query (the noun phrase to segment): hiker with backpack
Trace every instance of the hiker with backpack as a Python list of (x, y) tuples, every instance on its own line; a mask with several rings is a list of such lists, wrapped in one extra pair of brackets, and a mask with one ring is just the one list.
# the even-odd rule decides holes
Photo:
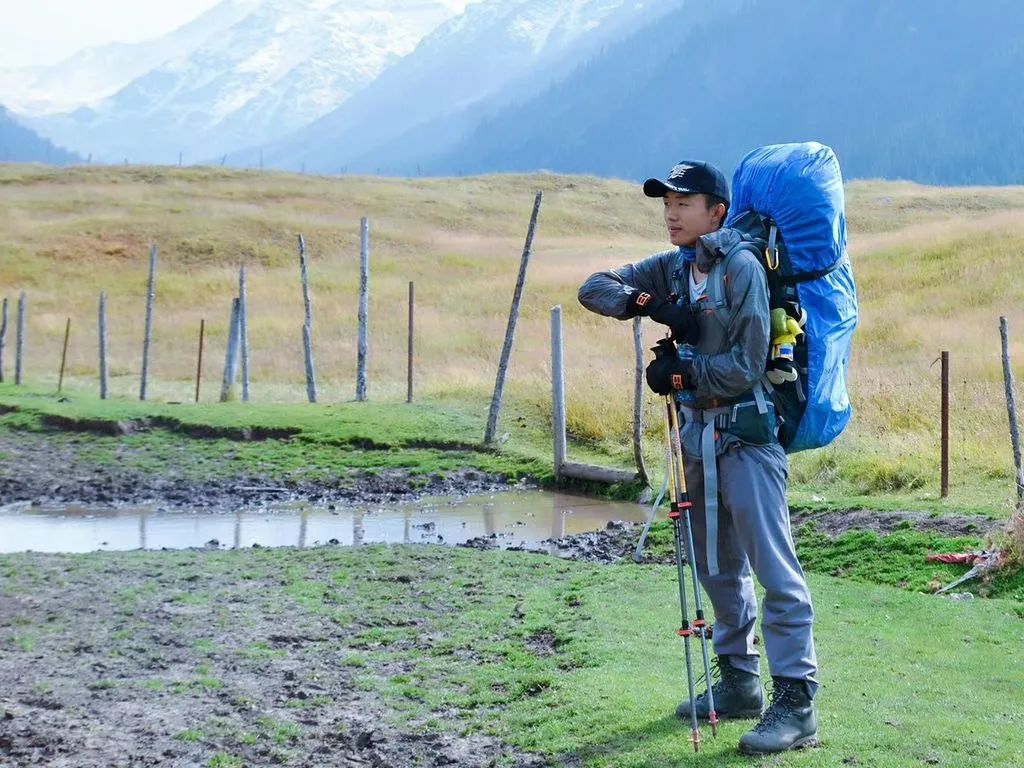
[[(713, 639), (720, 676), (711, 691), (720, 718), (760, 718), (738, 743), (742, 753), (762, 754), (818, 744), (814, 699), (818, 686), (811, 599), (793, 542), (786, 499), (787, 451), (825, 444), (837, 435), (851, 416), (844, 381), (849, 338), (856, 323), (856, 298), (846, 256), (841, 177), (833, 152), (819, 144), (769, 146), (751, 153), (736, 172), (733, 200), (723, 173), (709, 163), (687, 160), (676, 165), (665, 180), (648, 179), (643, 193), (663, 201), (665, 221), (673, 248), (619, 268), (593, 274), (581, 286), (578, 299), (588, 310), (622, 320), (643, 316), (663, 325), (672, 338), (660, 341), (645, 375), (652, 391), (677, 398), (695, 555), (700, 580), (714, 607)], [(755, 575), (765, 591), (761, 630), (773, 680), (773, 695), (765, 711), (754, 634), (758, 610), (752, 580)], [(706, 692), (678, 706), (679, 717), (710, 717)]]

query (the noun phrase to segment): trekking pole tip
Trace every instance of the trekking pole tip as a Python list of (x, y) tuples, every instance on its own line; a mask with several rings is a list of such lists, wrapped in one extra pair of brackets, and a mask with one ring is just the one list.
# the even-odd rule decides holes
[(691, 737), (695, 753), (699, 752), (700, 748), (701, 738), (699, 730), (694, 729)]
[(717, 738), (717, 728), (719, 720), (716, 712), (713, 708), (709, 714), (709, 720), (712, 731), (713, 738)]

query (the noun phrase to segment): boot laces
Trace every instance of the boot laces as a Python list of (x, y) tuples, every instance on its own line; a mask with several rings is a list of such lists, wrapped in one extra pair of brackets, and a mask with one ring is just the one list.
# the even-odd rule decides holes
[(708, 693), (707, 689), (710, 688), (718, 692), (718, 687), (722, 685), (724, 681), (723, 679), (722, 664), (719, 656), (714, 656), (710, 661), (711, 677), (710, 681), (706, 674), (702, 675), (697, 684), (699, 685), (703, 682), (705, 686), (705, 690), (697, 696), (697, 701), (703, 701), (707, 699)]
[(786, 716), (799, 705), (800, 701), (799, 695), (795, 687), (789, 684), (778, 684), (773, 681), (770, 694), (770, 703), (761, 720), (754, 728), (755, 732), (763, 733), (773, 728), (775, 724)]

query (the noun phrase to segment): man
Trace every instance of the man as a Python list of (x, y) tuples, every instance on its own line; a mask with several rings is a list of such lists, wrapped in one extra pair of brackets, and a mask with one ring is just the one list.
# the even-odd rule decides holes
[[(646, 196), (662, 198), (669, 239), (675, 248), (621, 268), (593, 274), (579, 289), (579, 301), (593, 312), (623, 320), (642, 315), (666, 326), (680, 349), (661, 341), (657, 358), (647, 368), (647, 384), (660, 395), (674, 394), (679, 400), (694, 546), (700, 580), (713, 605), (715, 618), (713, 640), (721, 679), (712, 686), (717, 713), (722, 718), (761, 718), (755, 727), (743, 736), (738, 747), (745, 753), (762, 754), (818, 744), (813, 698), (818, 686), (810, 596), (793, 546), (785, 492), (788, 472), (785, 453), (778, 442), (775, 410), (762, 383), (769, 347), (770, 316), (766, 275), (756, 256), (744, 249), (730, 250), (733, 232), (721, 229), (731, 199), (723, 173), (707, 162), (683, 161), (672, 169), (666, 180), (650, 179), (643, 185)], [(764, 713), (758, 654), (753, 643), (757, 609), (751, 572), (766, 590), (762, 631), (774, 685), (771, 703)], [(678, 705), (677, 715), (689, 719), (693, 706), (701, 718), (709, 717), (707, 693)]]

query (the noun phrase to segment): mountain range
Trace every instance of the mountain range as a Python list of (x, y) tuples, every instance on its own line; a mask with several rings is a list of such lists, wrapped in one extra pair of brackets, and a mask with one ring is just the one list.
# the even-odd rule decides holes
[(13, 114), (0, 105), (0, 162), (37, 162), (55, 165), (65, 165), (81, 162), (81, 158), (43, 138), (31, 130), (20, 124)]
[(28, 123), (48, 137), (75, 147), (101, 161), (176, 162), (179, 152), (190, 162), (216, 157), (238, 147), (264, 143), (305, 125), (333, 109), (415, 48), (424, 35), (463, 10), (467, 0), (224, 0), (195, 21), (158, 42), (158, 48), (171, 55), (98, 102), (67, 113), (32, 117)]
[[(337, 109), (303, 129), (263, 149), (266, 161), (277, 167), (333, 172), (340, 170), (415, 175), (418, 162), (455, 143), (484, 116), (555, 83), (580, 62), (600, 54), (601, 48), (680, 5), (683, 0), (485, 0), (445, 23), (424, 39), (417, 48)], [(254, 150), (229, 156), (237, 164), (254, 165)]]
[(764, 144), (815, 139), (835, 147), (848, 177), (899, 178), (938, 184), (1003, 184), (1024, 182), (1024, 49), (1015, 30), (1024, 29), (1024, 4), (1011, 0), (974, 4), (951, 0), (913, 0), (883, 4), (872, 0), (757, 0), (715, 5), (715, 10), (696, 21), (689, 3), (665, 16), (658, 24), (625, 37), (551, 87), (490, 116), (461, 141), (422, 164), (426, 173), (510, 171), (542, 168), (632, 178), (659, 172), (681, 158), (701, 156), (731, 170), (747, 150)]
[[(74, 57), (56, 70), (32, 74), (37, 104), (45, 92), (64, 105), (90, 97), (71, 112), (23, 118), (43, 135), (98, 159), (174, 162), (182, 151), (186, 160), (328, 173), (358, 172), (408, 176), (548, 169), (637, 179), (659, 173), (682, 158), (707, 158), (729, 170), (748, 149), (767, 143), (814, 139), (834, 146), (849, 177), (903, 178), (932, 183), (1020, 183), (1023, 178), (1024, 52), (1013, 30), (1024, 29), (1024, 4), (1011, 0), (972, 4), (956, 0), (843, 0), (719, 0), (713, 4), (679, 0), (224, 0), (216, 7), (147, 48), (107, 47)], [(0, 72), (0, 103), (9, 86)]]

